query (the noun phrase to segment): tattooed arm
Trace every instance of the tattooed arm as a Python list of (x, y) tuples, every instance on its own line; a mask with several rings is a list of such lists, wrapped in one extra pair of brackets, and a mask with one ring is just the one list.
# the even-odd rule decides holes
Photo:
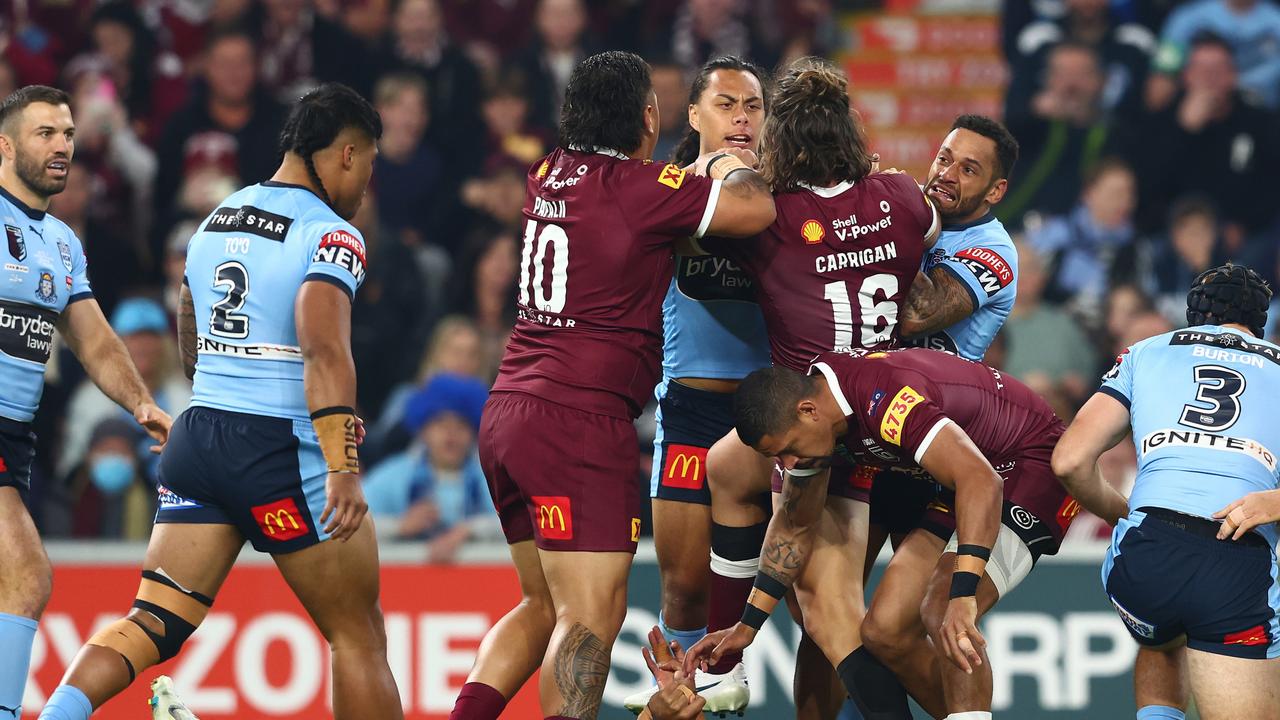
[(188, 379), (194, 379), (197, 354), (197, 334), (195, 320), (195, 310), (192, 295), (189, 287), (185, 283), (181, 286), (177, 319), (178, 341), (184, 372)]
[(796, 476), (789, 472), (785, 474), (779, 505), (771, 518), (764, 541), (759, 573), (771, 577), (790, 589), (806, 564), (812, 547), (813, 535), (825, 504), (830, 470), (824, 470), (816, 475)]
[(944, 329), (969, 316), (977, 309), (971, 292), (962, 282), (943, 267), (936, 267), (928, 275), (919, 272), (909, 291), (905, 308), (899, 321), (902, 337), (912, 337), (930, 334)]

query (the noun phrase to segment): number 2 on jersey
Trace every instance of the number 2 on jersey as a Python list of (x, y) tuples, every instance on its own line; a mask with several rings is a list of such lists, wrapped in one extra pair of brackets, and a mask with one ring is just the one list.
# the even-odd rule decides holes
[[(542, 225), (540, 233), (538, 222), (529, 219), (525, 229), (521, 259), (521, 271), (518, 289), (518, 303), (527, 307), (531, 305), (542, 311), (557, 313), (563, 312), (566, 302), (567, 272), (569, 258), (569, 238), (562, 228), (553, 224)], [(546, 257), (551, 254), (551, 276), (548, 290), (545, 274)]]
[(240, 339), (246, 338), (249, 334), (249, 317), (238, 312), (243, 308), (249, 289), (249, 282), (247, 270), (241, 262), (232, 261), (222, 263), (215, 269), (214, 288), (221, 289), (226, 295), (213, 304), (210, 320), (210, 332), (216, 336)]
[[(858, 292), (858, 298), (861, 322), (861, 347), (870, 348), (889, 340), (896, 325), (899, 308), (897, 302), (892, 299), (900, 289), (897, 276), (885, 273), (868, 276), (863, 282)], [(824, 298), (832, 304), (835, 328), (834, 349), (853, 347), (853, 311), (846, 281), (834, 281), (824, 285)], [(883, 292), (883, 300), (876, 301), (877, 292)], [(877, 331), (877, 326), (884, 322), (884, 327)]]

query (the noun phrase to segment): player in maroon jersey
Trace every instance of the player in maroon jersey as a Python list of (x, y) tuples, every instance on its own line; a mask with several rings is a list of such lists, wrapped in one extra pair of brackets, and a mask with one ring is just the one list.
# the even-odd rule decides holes
[(638, 443), (632, 423), (658, 379), (661, 336), (660, 304), (673, 275), (672, 245), (678, 239), (712, 233), (733, 238), (754, 235), (772, 222), (776, 212), (766, 184), (741, 158), (755, 163), (751, 152), (730, 150), (698, 158), (697, 175), (649, 161), (657, 137), (658, 109), (646, 63), (633, 53), (607, 52), (587, 58), (574, 71), (566, 89), (560, 127), (561, 146), (529, 170), (518, 299), (519, 315), (481, 424), (479, 454), (519, 577), (524, 599), (489, 632), (451, 716), (456, 720), (492, 720), (539, 666), (542, 712), (550, 718), (596, 718), (614, 642), (625, 613), (626, 581), (639, 534)]
[[(897, 338), (899, 317), (925, 251), (941, 225), (937, 215), (913, 179), (905, 174), (873, 174), (863, 131), (848, 111), (847, 78), (824, 63), (805, 59), (791, 68), (779, 79), (761, 140), (762, 172), (775, 192), (778, 219), (761, 235), (745, 242), (698, 241), (700, 246), (741, 266), (752, 277), (769, 333), (773, 363), (802, 371), (814, 355), (837, 348), (882, 347)], [(708, 452), (708, 481), (712, 490), (712, 598), (708, 630), (731, 627), (740, 614), (755, 575), (768, 517), (767, 502), (772, 464), (730, 433)], [(867, 481), (854, 485), (853, 467), (842, 467), (833, 480), (828, 516), (822, 528), (812, 564), (815, 580), (830, 566), (861, 562), (860, 545), (844, 541), (848, 533), (865, 533)], [(831, 635), (820, 645), (849, 648), (829, 661), (836, 663), (857, 645), (861, 608), (847, 599), (862, 596), (861, 579), (844, 588), (828, 588), (839, 600), (840, 618), (833, 607), (830, 622), (806, 629)], [(812, 642), (803, 643), (799, 663), (801, 676), (824, 659)], [(741, 659), (728, 655), (713, 672), (727, 672)], [(824, 715), (843, 700), (838, 693), (814, 713)], [(802, 580), (797, 589), (803, 606), (813, 584)], [(826, 686), (836, 684), (828, 671)]]
[[(826, 491), (826, 476), (835, 459), (844, 456), (861, 465), (922, 469), (943, 485), (958, 528), (935, 567), (922, 569), (913, 587), (920, 616), (906, 667), (917, 676), (904, 679), (930, 714), (979, 713), (965, 718), (990, 717), (991, 674), (976, 620), (1026, 577), (1039, 556), (1055, 553), (1078, 506), (1057, 481), (1049, 465), (1054, 446), (1065, 428), (1048, 405), (1026, 386), (992, 368), (946, 353), (921, 348), (886, 352), (839, 352), (820, 355), (805, 375), (780, 367), (758, 371), (744, 380), (735, 399), (736, 430), (763, 456), (776, 457), (786, 470), (781, 503), (770, 524), (759, 575), (742, 621), (729, 631), (710, 636), (689, 652), (689, 666), (749, 644), (770, 610), (805, 568)], [(861, 564), (837, 568), (823, 582), (842, 584), (848, 575), (861, 576)], [(852, 666), (842, 661), (839, 674), (852, 693)], [(910, 718), (904, 699), (899, 714), (875, 717)]]

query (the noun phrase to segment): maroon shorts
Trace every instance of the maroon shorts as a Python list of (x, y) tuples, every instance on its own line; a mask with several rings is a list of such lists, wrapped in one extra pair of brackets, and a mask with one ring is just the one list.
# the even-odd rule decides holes
[[(878, 469), (871, 466), (855, 465), (837, 455), (833, 460), (828, 485), (828, 495), (842, 497), (869, 504), (872, 484)], [(780, 467), (775, 463), (771, 481), (772, 491), (779, 494), (782, 490), (783, 480)]]
[(631, 421), (571, 408), (524, 393), (493, 392), (485, 406), (479, 434), (479, 458), (508, 543), (534, 540), (538, 548), (555, 551), (635, 552), (640, 530), (638, 477), (639, 453), (637, 434)]
[[(1002, 524), (1013, 530), (1027, 545), (1036, 560), (1041, 556), (1056, 554), (1068, 527), (1081, 507), (1066, 491), (1052, 471), (1050, 465), (1051, 447), (1032, 449), (1015, 460), (994, 465), (1004, 481), (1004, 500), (1002, 512)], [(956, 527), (954, 511), (954, 492), (944, 489), (939, 499), (931, 503), (925, 513), (920, 526), (948, 541)]]

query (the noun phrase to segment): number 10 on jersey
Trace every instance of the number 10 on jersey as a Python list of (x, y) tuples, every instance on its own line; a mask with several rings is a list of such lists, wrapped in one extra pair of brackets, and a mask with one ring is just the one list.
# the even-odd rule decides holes
[[(564, 230), (556, 224), (540, 224), (533, 220), (528, 220), (523, 237), (518, 295), (518, 304), (554, 314), (563, 312), (566, 303), (567, 273), (569, 258), (569, 239)], [(548, 254), (550, 257), (550, 277), (548, 282), (546, 270)]]

